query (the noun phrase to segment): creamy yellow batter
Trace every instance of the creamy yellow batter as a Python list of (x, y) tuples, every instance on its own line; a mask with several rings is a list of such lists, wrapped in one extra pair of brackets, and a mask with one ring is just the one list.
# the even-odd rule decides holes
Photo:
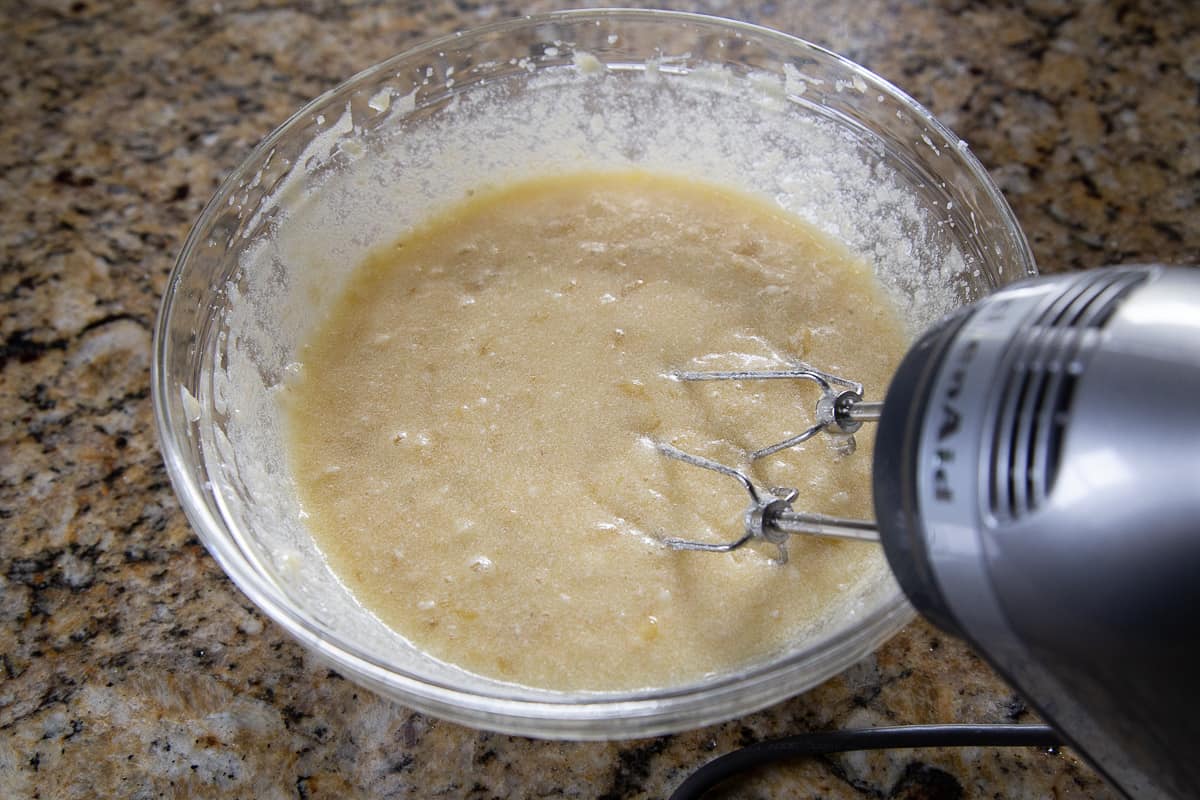
[[(762, 201), (704, 184), (642, 173), (577, 175), (534, 181), (480, 194), (370, 257), (303, 349), (298, 379), (285, 390), (291, 462), (312, 533), (333, 568), (364, 606), (431, 655), (489, 677), (543, 688), (607, 690), (678, 684), (751, 663), (783, 649), (836, 606), (879, 555), (875, 546), (793, 537), (790, 563), (780, 567), (769, 544), (725, 554), (674, 551), (660, 544), (669, 536), (722, 542), (740, 536), (746, 494), (733, 480), (668, 459), (654, 449), (657, 440), (728, 463), (810, 425), (816, 396), (811, 383), (682, 383), (666, 377), (673, 369), (777, 368), (795, 358), (863, 382), (878, 398), (905, 345), (901, 326), (865, 265), (805, 224)], [(761, 484), (798, 487), (797, 509), (870, 517), (870, 434), (864, 430), (856, 455), (837, 460), (822, 437), (756, 464), (751, 472)]]

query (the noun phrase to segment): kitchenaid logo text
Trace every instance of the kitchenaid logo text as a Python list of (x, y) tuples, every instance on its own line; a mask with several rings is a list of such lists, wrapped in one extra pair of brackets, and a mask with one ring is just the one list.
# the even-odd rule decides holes
[(947, 386), (940, 405), (940, 419), (937, 431), (937, 440), (938, 446), (935, 452), (933, 482), (935, 500), (943, 502), (953, 502), (954, 495), (950, 479), (950, 468), (955, 460), (955, 450), (950, 441), (960, 431), (962, 423), (962, 412), (959, 404), (966, 380), (968, 369), (979, 347), (978, 339), (972, 339), (964, 344), (956, 355), (956, 362), (949, 376)]

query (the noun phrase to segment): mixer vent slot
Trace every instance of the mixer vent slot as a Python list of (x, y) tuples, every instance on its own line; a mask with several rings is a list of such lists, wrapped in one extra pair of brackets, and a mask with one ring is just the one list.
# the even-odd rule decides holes
[(998, 420), (995, 430), (989, 496), (991, 512), (999, 522), (1014, 522), (1043, 505), (1053, 486), (1076, 384), (1101, 337), (1101, 333), (1122, 298), (1149, 275), (1144, 269), (1109, 270), (1080, 277), (1070, 289), (1054, 299), (1014, 341), (1007, 355), (1007, 377), (1002, 389)]

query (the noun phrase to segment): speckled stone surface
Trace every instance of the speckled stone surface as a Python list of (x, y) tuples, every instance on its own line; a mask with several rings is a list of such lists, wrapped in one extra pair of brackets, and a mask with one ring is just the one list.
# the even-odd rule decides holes
[[(0, 478), (0, 797), (662, 797), (696, 766), (743, 743), (797, 732), (888, 723), (1033, 720), (1022, 701), (964, 646), (918, 621), (869, 658), (812, 692), (750, 717), (672, 737), (614, 743), (547, 743), (473, 731), (419, 715), (370, 694), (315, 663), (235, 590), (189, 529), (165, 476), (152, 431), (148, 375), (152, 322), (173, 258), (206, 199), (255, 142), (309, 98), (423, 37), (503, 17), (566, 6), (550, 2), (273, 2), (269, 0), (175, 3), (47, 0), (0, 9)], [(866, 65), (909, 91), (965, 139), (1002, 186), (1046, 271), (1135, 261), (1200, 262), (1200, 8), (1185, 0), (1177, 3), (761, 2), (661, 3), (749, 19), (812, 39)], [(1070, 751), (972, 749), (841, 756), (799, 763), (726, 788), (725, 797), (922, 798), (1114, 796)]]

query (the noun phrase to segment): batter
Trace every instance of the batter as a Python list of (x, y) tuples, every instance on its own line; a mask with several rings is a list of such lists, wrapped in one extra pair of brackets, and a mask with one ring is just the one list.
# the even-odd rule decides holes
[[(811, 384), (772, 381), (684, 383), (665, 377), (674, 369), (781, 368), (793, 357), (862, 382), (878, 398), (905, 346), (902, 328), (865, 264), (800, 221), (757, 199), (705, 184), (641, 173), (604, 173), (540, 179), (479, 194), (370, 257), (303, 349), (298, 377), (285, 391), (291, 462), (312, 533), (334, 571), (367, 609), (433, 656), (496, 679), (549, 689), (614, 690), (679, 684), (755, 662), (786, 648), (837, 605), (881, 554), (871, 545), (793, 537), (790, 563), (779, 566), (769, 545), (726, 554), (674, 551), (661, 544), (666, 537), (726, 541), (741, 535), (745, 493), (733, 480), (666, 458), (653, 448), (656, 440), (730, 464), (811, 424), (816, 389)], [(754, 465), (758, 483), (799, 487), (796, 509), (870, 518), (870, 436), (861, 434), (857, 454), (838, 460), (821, 437)]]

